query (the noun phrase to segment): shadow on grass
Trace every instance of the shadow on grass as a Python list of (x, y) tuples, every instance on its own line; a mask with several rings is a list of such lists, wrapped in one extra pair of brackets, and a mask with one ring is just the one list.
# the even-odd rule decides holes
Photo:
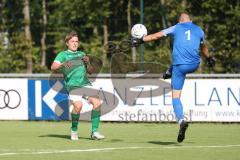
[[(65, 135), (51, 134), (47, 134), (49, 135), (44, 135), (38, 136), (42, 138), (46, 137), (59, 138), (66, 139), (70, 140), (70, 135)], [(92, 140), (91, 138), (85, 137), (79, 137), (79, 139), (83, 139)]]
[(109, 142), (114, 143), (123, 142), (123, 140), (121, 139), (108, 139), (104, 142)]
[(180, 143), (174, 142), (170, 142), (156, 141), (149, 141), (148, 143), (160, 145), (175, 145)]

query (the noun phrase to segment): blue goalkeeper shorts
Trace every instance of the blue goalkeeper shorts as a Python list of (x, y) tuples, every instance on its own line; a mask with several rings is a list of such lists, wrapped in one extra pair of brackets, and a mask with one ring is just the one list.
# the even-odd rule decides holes
[(182, 90), (184, 84), (185, 78), (187, 73), (191, 73), (197, 70), (199, 66), (199, 63), (195, 64), (187, 64), (173, 65), (172, 71), (172, 75), (171, 82), (172, 89), (177, 90)]

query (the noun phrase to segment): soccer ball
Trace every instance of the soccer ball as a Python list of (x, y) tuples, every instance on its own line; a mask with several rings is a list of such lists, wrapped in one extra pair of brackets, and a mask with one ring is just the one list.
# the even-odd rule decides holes
[(131, 36), (134, 38), (140, 39), (144, 36), (147, 35), (147, 31), (146, 27), (142, 24), (136, 24), (132, 27), (131, 32)]

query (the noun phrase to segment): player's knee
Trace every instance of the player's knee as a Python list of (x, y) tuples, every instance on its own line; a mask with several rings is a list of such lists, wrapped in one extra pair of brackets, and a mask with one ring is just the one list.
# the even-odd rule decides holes
[(101, 104), (101, 103), (100, 99), (96, 98), (94, 98), (93, 103), (93, 109), (96, 110), (100, 110)]
[(182, 97), (181, 96), (181, 90), (173, 90), (172, 93), (172, 97), (173, 99), (178, 98)]
[(76, 112), (74, 113), (79, 114), (81, 111), (82, 107), (82, 103), (80, 102), (75, 102), (74, 104), (73, 102), (74, 109), (73, 107), (73, 112)]

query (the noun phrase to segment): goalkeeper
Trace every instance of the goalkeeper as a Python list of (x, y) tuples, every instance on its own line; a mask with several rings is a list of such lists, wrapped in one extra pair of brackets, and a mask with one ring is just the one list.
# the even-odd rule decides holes
[(199, 66), (200, 62), (199, 47), (200, 47), (203, 54), (206, 58), (209, 65), (212, 66), (214, 65), (214, 59), (209, 55), (208, 50), (204, 43), (204, 33), (202, 29), (198, 26), (192, 23), (190, 16), (186, 13), (181, 13), (179, 19), (179, 23), (173, 26), (156, 33), (145, 36), (140, 39), (132, 39), (132, 46), (136, 46), (142, 43), (156, 40), (164, 36), (172, 35), (174, 40), (173, 44), (172, 59), (172, 65), (164, 75), (164, 79), (171, 77), (172, 97), (172, 102), (176, 118), (180, 126), (177, 139), (178, 143), (184, 141), (186, 129), (188, 128), (188, 123), (184, 120), (183, 107), (180, 98), (186, 75), (186, 74), (191, 73), (197, 70)]
[(88, 86), (88, 88), (91, 88), (91, 84), (87, 76), (87, 72), (91, 74), (94, 70), (93, 66), (90, 63), (89, 57), (82, 51), (78, 51), (79, 43), (79, 39), (77, 33), (73, 31), (66, 35), (65, 40), (68, 49), (59, 53), (58, 54), (55, 59), (51, 66), (51, 71), (57, 71), (63, 73), (65, 86), (69, 93), (69, 97), (70, 101), (73, 106), (73, 109), (71, 115), (72, 120), (71, 133), (71, 140), (78, 140), (78, 123), (80, 115), (84, 102), (85, 101), (92, 104), (93, 108), (91, 115), (92, 128), (91, 137), (93, 139), (102, 139), (105, 137), (97, 131), (99, 126), (100, 119), (101, 113), (100, 109), (101, 103), (100, 99), (96, 97), (96, 95), (91, 96), (89, 95), (83, 95), (84, 86)]

